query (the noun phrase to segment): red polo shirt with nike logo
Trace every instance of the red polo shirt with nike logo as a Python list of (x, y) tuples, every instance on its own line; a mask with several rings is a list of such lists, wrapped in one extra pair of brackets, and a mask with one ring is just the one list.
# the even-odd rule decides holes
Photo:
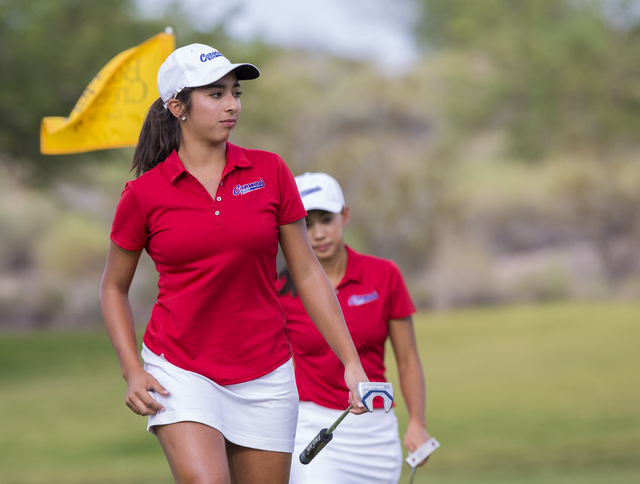
[(226, 385), (249, 381), (271, 372), (291, 357), (282, 310), (279, 304), (275, 284), (277, 278), (276, 265), (280, 226), (294, 222), (306, 215), (294, 179), (286, 165), (278, 155), (263, 151), (245, 149), (227, 142), (227, 161), (216, 195), (212, 198), (202, 184), (186, 170), (175, 150), (165, 161), (126, 185), (116, 211), (110, 239), (121, 248), (134, 251), (145, 248), (159, 272), (158, 295), (143, 340), (149, 349), (180, 368), (198, 373), (222, 385)]

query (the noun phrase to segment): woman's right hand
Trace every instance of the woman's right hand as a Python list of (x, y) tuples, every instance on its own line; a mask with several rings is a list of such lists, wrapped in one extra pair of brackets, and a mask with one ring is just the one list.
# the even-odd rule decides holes
[(126, 404), (134, 413), (143, 416), (153, 415), (166, 409), (150, 395), (148, 391), (154, 391), (159, 393), (164, 396), (169, 396), (170, 392), (165, 389), (153, 376), (140, 367), (128, 373), (126, 379), (127, 383)]
[(361, 382), (368, 382), (369, 380), (364, 371), (358, 359), (355, 362), (345, 365), (345, 375), (344, 373), (345, 382), (350, 391), (349, 394), (349, 404), (353, 407), (349, 412), (358, 415), (368, 412), (367, 411), (360, 399), (357, 392), (357, 384)]
[(170, 393), (162, 387), (155, 378), (144, 370), (141, 362), (136, 338), (135, 325), (129, 300), (128, 294), (142, 250), (130, 251), (120, 247), (111, 241), (104, 274), (100, 286), (100, 303), (107, 333), (116, 353), (124, 379), (127, 383), (126, 404), (134, 413), (144, 416), (153, 415), (165, 409), (147, 392), (154, 391), (167, 397)]

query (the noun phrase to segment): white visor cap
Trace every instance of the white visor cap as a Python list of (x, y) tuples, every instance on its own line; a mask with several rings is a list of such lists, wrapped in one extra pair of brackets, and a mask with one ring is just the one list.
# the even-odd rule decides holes
[(304, 207), (306, 211), (315, 210), (323, 210), (334, 213), (341, 212), (345, 204), (343, 193), (339, 183), (332, 177), (324, 173), (308, 173), (295, 177), (296, 182)]
[(158, 73), (157, 82), (158, 91), (164, 103), (175, 97), (182, 89), (189, 87), (199, 87), (208, 85), (220, 79), (230, 72), (235, 71), (238, 80), (246, 80), (258, 78), (260, 73), (256, 67), (248, 63), (233, 64), (216, 49), (207, 45), (195, 43), (179, 48), (172, 52), (161, 66)]

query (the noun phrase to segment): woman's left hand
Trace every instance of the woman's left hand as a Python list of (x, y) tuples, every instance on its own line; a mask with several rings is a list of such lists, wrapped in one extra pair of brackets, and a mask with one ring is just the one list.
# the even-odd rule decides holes
[[(417, 449), (431, 438), (425, 426), (417, 422), (409, 421), (407, 429), (404, 438), (404, 444), (409, 452), (415, 452)], [(424, 465), (430, 457), (426, 457), (419, 465), (420, 466)]]
[(349, 403), (353, 407), (349, 412), (357, 415), (365, 413), (367, 411), (360, 399), (357, 392), (357, 384), (361, 382), (368, 382), (369, 380), (364, 371), (359, 361), (351, 364), (345, 365), (345, 372), (344, 376), (346, 385), (349, 389)]

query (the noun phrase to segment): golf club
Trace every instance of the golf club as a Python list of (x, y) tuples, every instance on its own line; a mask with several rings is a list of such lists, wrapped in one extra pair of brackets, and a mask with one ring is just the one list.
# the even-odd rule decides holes
[[(357, 384), (357, 393), (368, 412), (373, 412), (373, 399), (378, 396), (383, 398), (385, 412), (390, 412), (393, 401), (393, 388), (391, 383), (371, 382), (361, 382)], [(300, 455), (300, 462), (305, 465), (309, 464), (315, 457), (333, 438), (333, 432), (336, 428), (348, 414), (353, 407), (350, 405), (333, 424), (329, 429), (322, 429), (303, 451)]]
[(409, 484), (412, 484), (416, 471), (418, 465), (427, 457), (440, 447), (440, 443), (434, 438), (431, 438), (412, 453), (409, 453), (408, 457), (404, 460), (412, 467)]

